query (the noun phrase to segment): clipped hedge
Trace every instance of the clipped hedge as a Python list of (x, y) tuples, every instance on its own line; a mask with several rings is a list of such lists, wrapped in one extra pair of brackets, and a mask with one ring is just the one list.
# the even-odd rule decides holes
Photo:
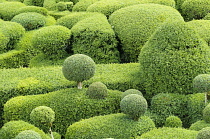
[[(147, 3), (161, 4), (161, 5), (166, 5), (166, 6), (169, 6), (175, 8), (176, 7), (176, 2), (174, 0), (145, 0)], [(142, 0), (141, 0), (142, 1)], [(143, 1), (144, 1), (144, 0)]]
[(156, 138), (161, 139), (195, 139), (198, 133), (198, 131), (193, 131), (185, 129), (180, 128), (176, 128), (162, 127), (164, 128), (155, 129), (143, 134), (142, 136), (136, 138), (139, 139), (158, 139)]
[(189, 94), (193, 93), (193, 85), (192, 81), (197, 75), (201, 74), (205, 74), (209, 72), (209, 67), (210, 63), (209, 59), (210, 53), (210, 49), (204, 40), (202, 40), (195, 30), (183, 21), (173, 21), (167, 22), (160, 27), (156, 31), (142, 49), (139, 58), (140, 65), (143, 72), (143, 78), (145, 78), (145, 89), (147, 94), (152, 96), (159, 93), (168, 93)]
[(75, 4), (72, 9), (73, 12), (77, 12), (86, 11), (89, 6), (98, 1), (100, 0), (81, 0)]
[[(109, 90), (109, 94), (106, 99), (90, 99), (85, 95), (86, 89), (74, 89), (70, 88), (45, 94), (35, 95), (24, 96), (20, 96), (10, 99), (4, 106), (4, 122), (15, 120), (19, 120), (30, 121), (30, 114), (32, 110), (38, 106), (46, 106), (52, 108), (56, 115), (55, 121), (53, 123), (53, 131), (59, 132), (63, 136), (66, 130), (69, 125), (82, 119), (88, 118), (99, 115), (102, 115), (119, 112), (120, 108), (119, 105), (121, 97), (121, 91), (115, 91)], [(42, 123), (36, 123), (37, 127), (42, 127)]]
[(17, 139), (42, 139), (40, 135), (38, 135), (40, 134), (32, 130), (25, 130), (21, 132), (14, 138)]
[(164, 126), (166, 127), (170, 127), (175, 128), (173, 127), (179, 128), (177, 127), (182, 127), (182, 123), (181, 119), (177, 116), (169, 116), (168, 118), (167, 116)]
[(33, 125), (28, 123), (29, 122), (25, 122), (21, 120), (17, 121), (11, 121), (7, 123), (5, 123), (3, 127), (0, 130), (0, 137), (3, 139), (10, 139), (14, 138), (20, 133), (23, 131), (27, 130), (31, 130), (36, 132), (40, 135), (42, 139), (50, 139), (50, 137), (46, 135), (43, 131)]
[(98, 14), (98, 15), (87, 18), (80, 21), (75, 25), (71, 28), (72, 34), (72, 49), (74, 53), (80, 53), (85, 54), (89, 56), (97, 63), (119, 63), (120, 61), (119, 52), (117, 48), (117, 42), (115, 34), (107, 20), (106, 16), (102, 14)]
[(210, 127), (210, 123), (208, 123), (203, 120), (200, 120), (192, 124), (189, 128), (191, 130), (199, 131), (204, 128), (206, 127)]
[(136, 62), (138, 61), (138, 57), (142, 47), (147, 41), (153, 33), (164, 21), (169, 20), (183, 20), (183, 19), (179, 12), (173, 8), (168, 6), (156, 4), (139, 4), (137, 5), (129, 6), (118, 10), (111, 14), (109, 18), (109, 21), (115, 32), (117, 37), (119, 38), (121, 45), (121, 58), (123, 62)]
[(209, 139), (210, 137), (210, 127), (208, 127), (201, 129), (198, 133), (196, 139)]
[(44, 1), (45, 0), (23, 0), (23, 3), (26, 5), (30, 6), (34, 6), (43, 7)]
[(148, 117), (144, 116), (143, 116), (138, 120), (140, 121), (135, 121), (129, 118), (124, 114), (120, 113), (116, 114), (112, 114), (103, 116), (98, 116), (83, 120), (75, 123), (69, 126), (66, 133), (65, 138), (66, 139), (85, 139), (92, 138), (90, 139), (107, 138), (124, 139), (133, 138), (137, 137), (137, 136), (149, 131), (150, 130), (155, 128), (154, 122)]
[(48, 15), (48, 10), (47, 9), (43, 7), (33, 6), (26, 6), (24, 7), (23, 7), (17, 10), (16, 15), (20, 14), (21, 13), (31, 12), (35, 12), (43, 15), (46, 16)]
[(9, 38), (6, 36), (1, 32), (0, 33), (0, 54), (5, 53), (7, 50), (7, 45), (9, 41)]

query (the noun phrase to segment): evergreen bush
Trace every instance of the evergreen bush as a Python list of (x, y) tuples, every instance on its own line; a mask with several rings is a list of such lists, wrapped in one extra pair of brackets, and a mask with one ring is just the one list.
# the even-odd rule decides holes
[[(145, 0), (146, 3), (151, 3), (164, 5), (169, 6), (175, 8), (176, 6), (176, 2), (173, 0)], [(144, 0), (142, 0), (139, 2), (143, 1), (144, 3)]]
[(143, 94), (141, 93), (142, 92), (136, 89), (129, 89), (125, 91), (124, 91), (121, 98), (123, 99), (124, 97), (130, 94), (137, 94), (143, 96)]
[(199, 121), (194, 122), (196, 123), (190, 124), (192, 125), (188, 128), (191, 130), (199, 131), (204, 128), (209, 127), (210, 127), (210, 123), (207, 123), (207, 122), (203, 120), (199, 120)]
[(106, 85), (101, 82), (95, 82), (93, 83), (89, 86), (87, 91), (86, 92), (86, 96), (87, 94), (89, 98), (98, 99), (103, 99), (108, 95), (108, 91)]
[(210, 104), (208, 104), (203, 110), (203, 120), (207, 122), (208, 123), (210, 123)]
[(30, 6), (34, 6), (43, 7), (44, 1), (45, 0), (25, 0), (22, 2), (26, 5)]
[(25, 130), (21, 132), (14, 138), (17, 139), (42, 139), (40, 135), (36, 132), (32, 130)]
[(168, 118), (167, 116), (164, 126), (167, 127), (172, 127), (173, 128), (174, 127), (179, 128), (177, 127), (182, 127), (182, 123), (181, 119), (177, 116), (169, 116)]
[(23, 6), (25, 7), (21, 7), (21, 8), (17, 10), (16, 15), (20, 14), (21, 13), (31, 12), (35, 12), (43, 15), (46, 16), (48, 15), (48, 10), (47, 9), (43, 7), (33, 6)]
[(56, 4), (58, 12), (59, 11), (63, 11), (67, 10), (67, 6), (65, 2), (60, 2), (56, 3)]
[(196, 139), (209, 139), (210, 137), (210, 127), (208, 127), (201, 129), (198, 133)]
[(89, 6), (98, 1), (100, 0), (81, 0), (75, 4), (72, 9), (73, 12), (81, 12), (84, 11), (82, 12), (86, 11)]
[(7, 45), (9, 41), (9, 38), (6, 36), (1, 32), (0, 33), (0, 54), (7, 52)]

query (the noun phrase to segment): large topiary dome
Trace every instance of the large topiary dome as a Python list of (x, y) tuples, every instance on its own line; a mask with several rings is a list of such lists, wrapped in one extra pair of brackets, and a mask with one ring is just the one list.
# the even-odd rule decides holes
[(145, 79), (145, 86), (146, 94), (151, 96), (152, 95), (164, 92), (166, 93), (170, 93), (189, 94), (193, 92), (193, 88), (192, 81), (198, 74), (203, 74), (208, 72), (210, 64), (209, 58), (210, 54), (210, 49), (206, 43), (200, 37), (196, 32), (183, 21), (176, 21), (172, 22), (168, 22), (163, 25), (154, 33), (150, 39), (144, 46), (139, 56), (139, 60), (144, 79)]

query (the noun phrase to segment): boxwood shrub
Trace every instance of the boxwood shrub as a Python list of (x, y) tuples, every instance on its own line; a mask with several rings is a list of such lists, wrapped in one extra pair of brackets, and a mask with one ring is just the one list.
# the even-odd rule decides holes
[(87, 119), (77, 122), (69, 126), (66, 133), (65, 138), (66, 139), (85, 139), (92, 138), (90, 139), (107, 138), (124, 139), (133, 138), (137, 137), (137, 136), (149, 131), (150, 130), (155, 128), (154, 122), (148, 117), (144, 116), (143, 116), (138, 120), (140, 121), (135, 121), (131, 119), (126, 115), (121, 113), (116, 113), (118, 114), (113, 114), (102, 116), (97, 116)]
[(74, 53), (80, 53), (85, 54), (89, 56), (97, 63), (119, 63), (120, 61), (119, 52), (117, 48), (117, 42), (115, 34), (107, 20), (106, 16), (102, 14), (98, 14), (100, 15), (92, 16), (90, 17), (80, 21), (75, 25), (71, 28), (72, 34), (72, 49)]
[[(161, 5), (166, 5), (166, 6), (169, 6), (174, 8), (176, 7), (176, 2), (174, 0), (145, 0), (147, 3), (161, 4)], [(144, 0), (143, 0), (144, 1)]]
[(201, 129), (198, 133), (196, 139), (209, 139), (210, 137), (210, 127), (208, 127)]
[(210, 62), (209, 59), (210, 53), (210, 49), (204, 40), (202, 40), (195, 30), (183, 21), (173, 21), (167, 22), (160, 27), (156, 31), (142, 49), (139, 58), (140, 65), (143, 72), (143, 77), (145, 80), (145, 89), (147, 94), (152, 96), (156, 94), (164, 92), (167, 93), (190, 94), (193, 92), (193, 85), (192, 81), (197, 75), (201, 74), (205, 74), (209, 72), (209, 66)]
[(179, 12), (173, 8), (168, 6), (156, 4), (139, 4), (137, 5), (129, 6), (118, 10), (111, 14), (109, 18), (109, 21), (115, 32), (117, 37), (119, 38), (121, 45), (121, 58), (123, 62), (137, 62), (140, 51), (144, 44), (145, 44), (152, 34), (156, 29), (158, 27), (165, 21), (168, 20), (183, 20), (183, 19)]
[(6, 36), (1, 32), (0, 33), (0, 54), (7, 52), (7, 45), (9, 42), (9, 38)]
[(167, 127), (172, 127), (173, 128), (174, 127), (179, 128), (177, 127), (182, 127), (182, 123), (181, 119), (177, 116), (169, 116), (168, 118), (167, 116), (164, 126)]
[(205, 17), (202, 19), (206, 20), (210, 20), (210, 13), (207, 13)]
[(200, 120), (192, 124), (189, 128), (191, 130), (199, 131), (204, 128), (206, 127), (210, 127), (210, 123), (207, 123), (207, 122), (203, 120)]
[(33, 6), (23, 6), (25, 7), (21, 7), (21, 8), (17, 10), (16, 15), (20, 14), (21, 13), (31, 12), (35, 12), (43, 15), (46, 16), (48, 15), (48, 10), (47, 9), (43, 7)]
[(17, 139), (27, 139), (25, 138), (30, 139), (41, 139), (43, 138), (39, 135), (40, 134), (32, 130), (25, 130), (21, 132), (14, 138)]
[(22, 2), (26, 5), (30, 6), (34, 6), (43, 7), (44, 0), (25, 0)]
[(72, 9), (73, 12), (77, 12), (86, 11), (89, 6), (98, 1), (100, 0), (81, 0), (75, 4)]
[[(106, 99), (89, 99), (86, 95), (86, 89), (74, 89), (70, 88), (45, 94), (35, 95), (24, 96), (20, 96), (13, 98), (6, 102), (4, 106), (4, 123), (13, 120), (19, 120), (30, 121), (30, 114), (32, 110), (38, 106), (46, 106), (52, 108), (56, 115), (55, 121), (53, 123), (53, 131), (55, 131), (64, 135), (68, 126), (73, 123), (78, 121), (82, 119), (89, 118), (98, 115), (103, 115), (112, 113), (116, 113), (120, 111), (119, 102), (120, 104), (121, 94), (123, 92), (109, 90), (108, 93), (109, 94)], [(37, 122), (35, 126), (42, 127), (42, 123), (38, 124)]]

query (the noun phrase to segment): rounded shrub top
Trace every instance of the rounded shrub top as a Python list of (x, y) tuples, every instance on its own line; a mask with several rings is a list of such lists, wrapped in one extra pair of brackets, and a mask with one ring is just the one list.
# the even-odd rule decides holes
[(210, 127), (206, 127), (202, 129), (198, 132), (198, 133), (196, 137), (196, 139), (210, 139)]
[(13, 17), (11, 21), (14, 22), (16, 22), (20, 24), (27, 30), (31, 30), (36, 29), (40, 27), (43, 27), (45, 25), (46, 21), (46, 19), (44, 15), (34, 12), (28, 12), (26, 13), (21, 13)]
[(207, 122), (208, 123), (210, 123), (210, 104), (208, 104), (203, 110), (203, 120)]
[(32, 111), (30, 115), (30, 117), (31, 121), (35, 124), (39, 124), (41, 123), (45, 124), (49, 124), (53, 122), (55, 119), (55, 113), (50, 107), (44, 106), (39, 106), (34, 109)]
[(95, 72), (95, 62), (89, 56), (82, 54), (75, 54), (65, 59), (62, 69), (63, 74), (66, 79), (72, 81), (81, 82), (85, 80), (87, 80), (94, 76)]
[(178, 127), (176, 128), (181, 127), (182, 127), (182, 123), (181, 119), (177, 116), (170, 116), (166, 118), (165, 125), (167, 127)]
[(43, 7), (31, 6), (26, 6), (19, 8), (16, 13), (16, 15), (20, 14), (21, 13), (31, 12), (35, 12), (46, 16), (48, 14), (48, 10), (47, 9)]
[(209, 92), (210, 90), (210, 74), (200, 74), (193, 79), (193, 84), (194, 92), (196, 93), (200, 93)]
[(108, 91), (106, 85), (101, 82), (95, 82), (93, 83), (89, 86), (87, 92), (86, 90), (86, 94), (90, 97), (88, 98), (101, 99), (102, 99), (106, 97), (108, 95)]
[(5, 36), (1, 31), (0, 33), (0, 54), (5, 53), (3, 52), (7, 52), (7, 45), (9, 41), (9, 38)]
[(143, 96), (143, 94), (141, 93), (142, 92), (136, 89), (129, 89), (127, 90), (124, 92), (123, 92), (121, 97), (122, 99), (126, 96), (130, 94), (137, 94)]
[(21, 132), (14, 138), (17, 139), (42, 139), (40, 135), (38, 135), (40, 134), (32, 130), (26, 130)]
[(133, 120), (138, 120), (140, 116), (141, 116), (146, 112), (148, 105), (146, 100), (143, 96), (136, 94), (131, 94), (126, 96), (121, 100), (120, 105), (120, 107), (122, 112), (129, 115)]

